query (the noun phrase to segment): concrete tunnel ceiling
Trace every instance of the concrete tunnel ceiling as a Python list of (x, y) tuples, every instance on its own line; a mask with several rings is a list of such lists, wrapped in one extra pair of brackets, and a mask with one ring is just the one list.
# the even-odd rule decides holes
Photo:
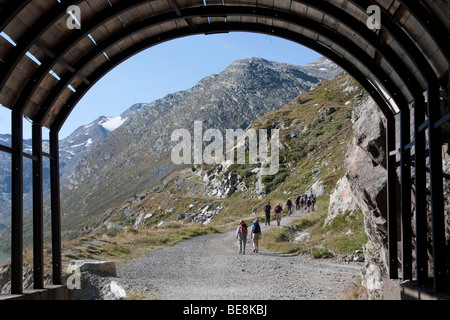
[(225, 0), (126, 0), (90, 0), (76, 1), (54, 0), (0, 0), (0, 104), (52, 130), (58, 131), (77, 103), (92, 86), (114, 67), (130, 57), (158, 43), (189, 35), (241, 31), (261, 33), (284, 38), (306, 46), (328, 57), (349, 72), (371, 95), (387, 117), (392, 117), (414, 100), (414, 96), (425, 92), (429, 83), (440, 81), (442, 86), (447, 86), (450, 57), (449, 32), (449, 1), (439, 0), (408, 1), (404, 0), (331, 0), (327, 1), (307, 0), (265, 0), (247, 1)]

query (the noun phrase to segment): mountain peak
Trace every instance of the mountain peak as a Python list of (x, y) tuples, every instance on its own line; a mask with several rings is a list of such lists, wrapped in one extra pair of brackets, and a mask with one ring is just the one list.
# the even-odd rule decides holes
[(271, 61), (268, 60), (261, 57), (248, 57), (250, 58), (239, 59), (233, 62), (230, 66), (234, 65), (235, 64), (244, 64), (257, 63), (261, 63), (270, 64)]

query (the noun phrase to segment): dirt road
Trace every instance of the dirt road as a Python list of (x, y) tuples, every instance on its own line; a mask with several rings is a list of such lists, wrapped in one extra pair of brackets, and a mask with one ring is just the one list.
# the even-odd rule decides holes
[[(131, 284), (146, 288), (148, 296), (155, 299), (174, 300), (218, 300), (233, 299), (262, 300), (266, 299), (279, 300), (305, 300), (338, 299), (349, 290), (356, 281), (356, 277), (360, 274), (361, 265), (334, 262), (329, 260), (314, 260), (304, 256), (279, 254), (260, 247), (259, 253), (253, 253), (251, 239), (247, 244), (247, 250), (245, 255), (238, 254), (238, 245), (235, 235), (235, 230), (222, 233), (200, 236), (151, 253), (147, 256), (127, 262), (119, 271), (119, 277)], [(284, 225), (291, 220), (299, 217), (301, 213), (296, 213), (289, 218), (285, 216), (280, 224)], [(269, 227), (262, 224), (263, 237)], [(276, 223), (272, 222), (271, 228), (277, 228)]]

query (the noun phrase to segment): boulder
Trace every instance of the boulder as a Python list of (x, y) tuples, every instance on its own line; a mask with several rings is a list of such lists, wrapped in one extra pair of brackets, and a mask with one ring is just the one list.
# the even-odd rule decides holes
[(328, 225), (338, 216), (347, 212), (353, 212), (359, 208), (355, 199), (352, 193), (349, 182), (346, 175), (337, 181), (336, 187), (330, 196), (330, 202), (328, 210), (328, 215), (324, 223), (324, 227)]
[(295, 239), (296, 242), (302, 242), (308, 239), (310, 235), (309, 233), (305, 232), (303, 233), (302, 233), (297, 237)]
[[(78, 261), (73, 260), (69, 262), (67, 271), (68, 275), (67, 282), (69, 288), (72, 292), (73, 299), (78, 300), (116, 300), (126, 298), (127, 292), (131, 290), (131, 285), (124, 283), (123, 279), (117, 277), (116, 266), (113, 261), (82, 260)], [(69, 284), (75, 285), (71, 288), (69, 286)]]
[(317, 197), (322, 196), (325, 192), (326, 191), (326, 187), (321, 180), (318, 180), (314, 182), (314, 183), (310, 188), (310, 192), (311, 192)]
[(205, 196), (213, 197), (218, 198), (224, 198), (232, 195), (235, 191), (243, 189), (246, 186), (242, 184), (242, 179), (237, 173), (233, 171), (223, 170), (220, 165), (214, 172), (209, 175), (206, 181), (204, 192)]
[(333, 107), (325, 107), (318, 110), (319, 117), (324, 118), (336, 112), (336, 109)]
[(109, 288), (111, 293), (115, 299), (119, 299), (126, 298), (127, 295), (126, 290), (115, 281), (111, 281)]
[(68, 273), (72, 273), (73, 271), (78, 270), (81, 272), (88, 272), (104, 276), (108, 276), (115, 277), (117, 276), (116, 266), (113, 261), (107, 261), (85, 260), (70, 260), (68, 267)]

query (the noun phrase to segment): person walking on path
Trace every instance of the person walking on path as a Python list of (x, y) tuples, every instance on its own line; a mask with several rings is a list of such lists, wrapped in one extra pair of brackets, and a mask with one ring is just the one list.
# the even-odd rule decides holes
[(270, 225), (270, 213), (271, 207), (270, 202), (269, 200), (265, 206), (264, 205), (265, 219), (265, 225)]
[(290, 198), (289, 198), (286, 203), (288, 211), (288, 214), (289, 218), (292, 212), (292, 206), (293, 204)]
[(307, 208), (309, 214), (310, 212), (311, 203), (311, 199), (309, 196), (306, 201), (306, 204)]
[(247, 241), (247, 226), (244, 220), (241, 220), (236, 232), (236, 239), (239, 240), (239, 254), (245, 254), (245, 250)]
[(258, 253), (259, 245), (259, 241), (261, 237), (262, 233), (261, 232), (261, 228), (259, 224), (259, 220), (257, 219), (253, 222), (251, 232), (251, 237), (253, 241), (253, 248), (254, 248), (253, 252)]
[(275, 214), (275, 217), (277, 221), (277, 225), (280, 226), (281, 218), (282, 213), (281, 215), (281, 213), (283, 208), (282, 207), (280, 203), (277, 203), (277, 204), (274, 210)]

